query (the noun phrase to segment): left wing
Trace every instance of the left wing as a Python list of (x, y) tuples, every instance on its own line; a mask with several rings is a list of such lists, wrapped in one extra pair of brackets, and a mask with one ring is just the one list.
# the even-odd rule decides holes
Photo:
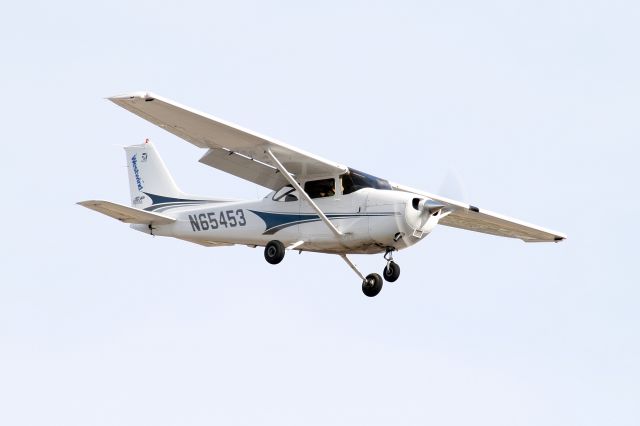
[(275, 190), (287, 184), (286, 179), (281, 175), (272, 159), (265, 151), (270, 150), (289, 172), (297, 176), (312, 177), (326, 177), (344, 173), (348, 170), (345, 166), (330, 161), (228, 122), (148, 92), (138, 92), (108, 98), (113, 102), (148, 121), (201, 148), (208, 148), (207, 153), (201, 158), (200, 162), (260, 185)]
[(442, 218), (438, 223), (447, 226), (504, 237), (516, 238), (528, 242), (558, 242), (567, 238), (565, 234), (550, 230), (512, 218), (467, 204), (397, 184), (391, 184), (395, 190), (412, 193), (426, 197), (443, 204), (450, 213)]

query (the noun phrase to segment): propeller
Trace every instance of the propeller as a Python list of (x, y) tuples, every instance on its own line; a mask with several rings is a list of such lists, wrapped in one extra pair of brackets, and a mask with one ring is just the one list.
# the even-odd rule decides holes
[(467, 191), (465, 189), (459, 174), (453, 169), (449, 169), (443, 178), (439, 188), (439, 192), (436, 194), (448, 198), (467, 203), (468, 201)]
[[(413, 226), (413, 237), (421, 238), (426, 234), (430, 233), (440, 220), (452, 212), (445, 209), (446, 206), (433, 200), (414, 198), (412, 208), (420, 212), (418, 217)], [(456, 200), (465, 202), (467, 198), (460, 177), (453, 169), (449, 169), (442, 181), (438, 195)]]

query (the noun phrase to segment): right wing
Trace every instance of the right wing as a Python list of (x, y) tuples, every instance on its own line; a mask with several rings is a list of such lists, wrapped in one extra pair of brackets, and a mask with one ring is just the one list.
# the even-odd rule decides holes
[(160, 225), (174, 223), (176, 219), (161, 214), (149, 212), (107, 201), (99, 200), (89, 200), (76, 203), (77, 204), (101, 213), (125, 223), (134, 224)]
[(138, 92), (108, 98), (113, 102), (148, 121), (201, 148), (208, 148), (206, 154), (200, 159), (202, 163), (268, 188), (276, 190), (287, 184), (286, 180), (279, 172), (266, 150), (270, 150), (290, 173), (299, 177), (325, 177), (345, 173), (348, 169), (344, 166), (243, 128), (239, 126), (148, 92)]
[(499, 214), (470, 205), (443, 197), (400, 185), (391, 184), (395, 190), (412, 193), (426, 197), (443, 204), (450, 213), (442, 218), (438, 223), (447, 226), (504, 237), (516, 238), (528, 242), (558, 242), (566, 239), (566, 235)]

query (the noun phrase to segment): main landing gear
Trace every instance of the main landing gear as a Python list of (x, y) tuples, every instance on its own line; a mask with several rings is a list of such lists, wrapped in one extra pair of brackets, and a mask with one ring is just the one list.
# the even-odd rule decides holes
[[(393, 261), (393, 248), (388, 248), (385, 253), (384, 257), (386, 264), (382, 276), (376, 273), (371, 273), (365, 277), (351, 260), (344, 254), (340, 254), (340, 256), (362, 280), (362, 292), (368, 297), (374, 297), (378, 295), (382, 289), (384, 283), (383, 278), (388, 282), (394, 282), (399, 278), (400, 272), (400, 268), (398, 264)], [(264, 252), (264, 256), (267, 262), (274, 265), (280, 263), (283, 259), (285, 254), (286, 248), (283, 243), (277, 240), (271, 240), (265, 247)], [(302, 242), (289, 246), (290, 249)]]
[(370, 273), (363, 281), (362, 286), (362, 290), (365, 295), (369, 297), (375, 297), (381, 290), (383, 285), (383, 281), (379, 274), (375, 273)]
[(283, 260), (285, 253), (285, 247), (283, 243), (277, 240), (272, 240), (265, 246), (264, 255), (267, 262), (274, 265), (279, 263)]

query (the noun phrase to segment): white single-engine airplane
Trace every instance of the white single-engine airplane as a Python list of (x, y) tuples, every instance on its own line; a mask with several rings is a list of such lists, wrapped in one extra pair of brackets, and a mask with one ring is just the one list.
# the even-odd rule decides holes
[(329, 253), (339, 255), (362, 280), (362, 292), (371, 298), (379, 293), (383, 284), (381, 276), (375, 272), (365, 276), (349, 258), (349, 254), (384, 253), (385, 264), (382, 275), (387, 282), (394, 282), (399, 278), (400, 268), (393, 260), (393, 252), (412, 246), (422, 240), (438, 224), (531, 242), (557, 242), (565, 239), (566, 235), (484, 210), (474, 206), (400, 185), (322, 158), (148, 92), (138, 92), (109, 98), (118, 105), (206, 151), (200, 162), (270, 189), (270, 193), (261, 200), (241, 201), (189, 195), (179, 190), (153, 145), (147, 143), (125, 147), (128, 169), (132, 207), (101, 200), (82, 201), (78, 204), (130, 224), (133, 229), (149, 234), (172, 237), (211, 247), (240, 244), (252, 247), (264, 246), (264, 258), (272, 265), (282, 261), (286, 250), (293, 250)]

